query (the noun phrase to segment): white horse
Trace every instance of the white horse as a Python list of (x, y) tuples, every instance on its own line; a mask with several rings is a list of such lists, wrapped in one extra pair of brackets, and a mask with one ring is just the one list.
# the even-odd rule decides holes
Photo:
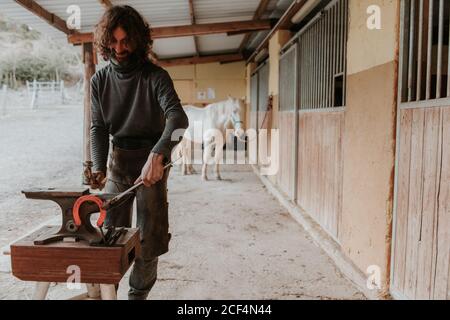
[[(202, 180), (208, 180), (207, 175), (207, 166), (212, 160), (215, 165), (215, 173), (216, 179), (221, 180), (219, 165), (223, 155), (222, 151), (225, 143), (226, 130), (231, 127), (234, 131), (234, 135), (240, 139), (244, 138), (245, 133), (242, 127), (243, 123), (241, 115), (244, 109), (242, 100), (230, 97), (229, 96), (228, 100), (211, 104), (203, 108), (188, 105), (183, 107), (188, 117), (189, 121), (189, 126), (185, 133), (184, 138), (178, 146), (178, 157), (182, 155), (182, 175), (195, 173), (190, 160), (192, 142), (200, 146), (203, 142), (204, 151), (203, 155)], [(195, 134), (199, 127), (203, 130), (200, 136)]]

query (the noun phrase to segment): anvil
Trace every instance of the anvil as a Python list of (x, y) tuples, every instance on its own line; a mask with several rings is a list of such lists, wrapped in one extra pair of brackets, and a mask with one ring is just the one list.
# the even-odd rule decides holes
[[(62, 241), (66, 238), (76, 241), (85, 240), (91, 245), (112, 245), (115, 241), (110, 242), (112, 236), (116, 240), (121, 235), (110, 229), (106, 236), (108, 241), (105, 241), (105, 236), (102, 231), (101, 226), (104, 222), (98, 223), (99, 228), (94, 227), (91, 223), (90, 218), (92, 214), (100, 212), (100, 208), (98, 204), (90, 201), (85, 201), (80, 204), (79, 199), (85, 198), (90, 194), (101, 200), (103, 203), (118, 195), (116, 194), (91, 194), (88, 188), (73, 188), (69, 190), (46, 188), (26, 190), (22, 191), (28, 199), (49, 200), (57, 203), (61, 209), (62, 217), (62, 225), (57, 233), (50, 235), (44, 235), (34, 241), (34, 245), (43, 245), (54, 242)], [(128, 195), (119, 202), (114, 207), (118, 206), (125, 201), (129, 199)], [(75, 206), (79, 206), (77, 210), (73, 210)], [(118, 233), (126, 232), (122, 229)]]

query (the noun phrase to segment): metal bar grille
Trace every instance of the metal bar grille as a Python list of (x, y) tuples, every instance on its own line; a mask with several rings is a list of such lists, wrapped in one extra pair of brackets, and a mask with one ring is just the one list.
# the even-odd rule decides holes
[(294, 44), (289, 50), (280, 57), (280, 71), (279, 69), (280, 77), (280, 88), (279, 86), (280, 93), (280, 97), (279, 106), (280, 111), (292, 111), (296, 110), (297, 84), (296, 86), (297, 60), (297, 44)]
[(251, 121), (250, 126), (254, 129), (258, 128), (257, 127), (257, 121), (258, 101), (258, 75), (257, 73), (251, 76), (251, 113), (250, 117)]
[(347, 23), (348, 19), (348, 0), (336, 0), (331, 3), (310, 23), (299, 34), (300, 52), (300, 109), (304, 110), (315, 109), (326, 109), (345, 106), (346, 86), (345, 87), (346, 67)]
[(252, 128), (256, 129), (260, 129), (265, 116), (264, 117), (264, 112), (267, 112), (269, 93), (269, 63), (270, 62), (266, 61), (259, 66), (255, 71), (252, 76), (251, 91), (251, 107), (253, 114), (253, 118), (251, 118)]
[(343, 7), (344, 5), (344, 15), (343, 19), (344, 23), (343, 38), (343, 85), (343, 91), (342, 106), (346, 106), (346, 94), (347, 72), (347, 54), (348, 24), (349, 15), (348, 10), (348, 0), (344, 0)]
[(424, 41), (423, 37), (424, 37), (423, 31), (424, 15), (424, 0), (420, 0), (419, 3), (419, 14), (418, 47), (418, 63), (419, 61), (417, 68), (416, 93), (416, 97), (420, 97), (421, 96), (422, 72), (423, 67), (421, 62), (423, 57), (423, 45)]
[(258, 100), (258, 112), (263, 112), (267, 111), (267, 107), (269, 92), (269, 63), (267, 62), (258, 72), (259, 77)]
[(450, 1), (442, 0), (403, 0), (403, 5), (404, 17), (401, 22), (402, 34), (400, 62), (402, 72), (400, 84), (401, 103), (410, 105), (415, 102), (450, 98), (450, 52), (449, 48), (450, 38)]
[[(427, 0), (429, 1), (429, 5), (428, 10), (429, 10), (428, 25), (428, 31), (427, 52), (427, 73), (426, 92), (426, 96), (425, 100), (430, 100), (431, 94), (431, 69), (432, 53), (433, 31), (433, 21), (434, 1)], [(411, 16), (408, 16), (408, 22), (411, 18)], [(409, 28), (406, 32), (410, 32)]]
[[(409, 59), (408, 70), (408, 102), (412, 101), (413, 97), (412, 95), (413, 93), (413, 80), (414, 68), (416, 64), (412, 63), (414, 62), (414, 58), (415, 50), (409, 50), (409, 56), (408, 61)], [(410, 38), (409, 40), (412, 47), (414, 45), (415, 35), (415, 28), (414, 19), (411, 19), (410, 22)], [(415, 1), (413, 1), (410, 8), (410, 15), (411, 17), (415, 17), (416, 8), (415, 3)]]

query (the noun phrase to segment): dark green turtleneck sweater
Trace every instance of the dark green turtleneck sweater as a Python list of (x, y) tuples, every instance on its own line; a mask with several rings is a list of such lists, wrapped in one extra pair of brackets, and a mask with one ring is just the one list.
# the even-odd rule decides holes
[[(148, 60), (140, 61), (132, 57), (127, 65), (119, 64), (113, 60), (105, 67), (97, 71), (91, 79), (91, 106), (92, 110), (91, 137), (91, 146), (93, 166), (93, 170), (106, 172), (106, 167), (109, 148), (109, 135), (113, 135), (113, 140), (127, 140), (140, 142), (151, 147), (153, 152), (162, 154), (169, 160), (171, 151), (179, 140), (172, 141), (172, 133), (178, 129), (186, 129), (188, 125), (188, 119), (183, 109), (168, 72)], [(177, 131), (175, 136), (180, 136)]]

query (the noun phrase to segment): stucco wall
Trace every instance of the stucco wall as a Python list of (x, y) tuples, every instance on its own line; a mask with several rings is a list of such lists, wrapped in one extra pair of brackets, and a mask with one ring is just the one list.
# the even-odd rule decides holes
[[(396, 59), (396, 52), (393, 46), (397, 40), (397, 34), (394, 29), (399, 18), (399, 0), (349, 0), (349, 17), (350, 23), (349, 28), (348, 51), (347, 57), (348, 61), (347, 71), (348, 75), (354, 74), (374, 67), (388, 63)], [(368, 30), (367, 23), (369, 16), (367, 12), (368, 7), (373, 5), (379, 6), (381, 10), (381, 30)]]
[[(189, 104), (202, 105), (224, 100), (230, 95), (237, 98), (244, 98), (246, 94), (246, 71), (245, 62), (228, 63), (227, 64), (213, 63), (184, 66), (169, 67), (165, 68), (171, 76), (174, 82), (175, 87), (183, 104)], [(207, 92), (208, 88), (214, 89), (215, 95), (215, 99), (198, 99), (197, 92)]]
[[(389, 0), (350, 0), (349, 7), (348, 71), (347, 82), (347, 104), (345, 114), (344, 155), (343, 203), (342, 218), (340, 228), (340, 240), (343, 250), (361, 271), (365, 272), (370, 265), (380, 266), (383, 289), (388, 285), (390, 253), (392, 209), (393, 195), (395, 151), (397, 70), (396, 58), (398, 45), (399, 1)], [(374, 4), (380, 6), (382, 17), (382, 30), (369, 30), (366, 25), (367, 7)]]

